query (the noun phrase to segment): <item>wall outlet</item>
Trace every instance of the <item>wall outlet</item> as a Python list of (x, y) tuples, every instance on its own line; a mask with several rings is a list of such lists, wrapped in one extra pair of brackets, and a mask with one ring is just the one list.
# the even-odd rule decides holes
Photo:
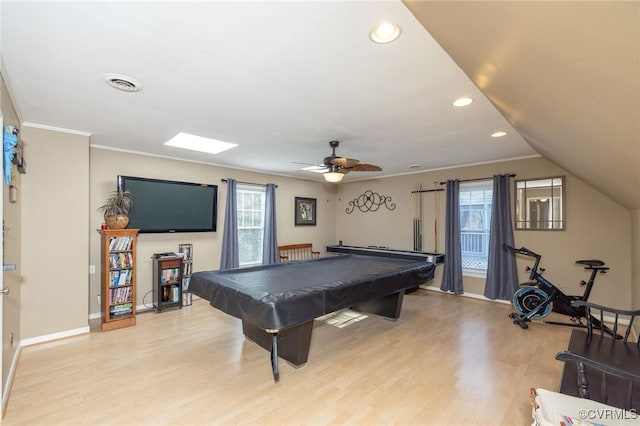
[(94, 265), (89, 265), (89, 274), (95, 274), (96, 272), (96, 266)]
[(100, 305), (101, 303), (101, 296), (99, 295), (98, 294), (96, 298), (97, 300), (97, 305)]

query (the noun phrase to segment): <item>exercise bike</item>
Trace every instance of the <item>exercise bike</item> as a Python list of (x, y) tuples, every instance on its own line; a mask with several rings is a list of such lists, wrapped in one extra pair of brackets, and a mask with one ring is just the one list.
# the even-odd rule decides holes
[[(513, 319), (513, 323), (524, 329), (529, 328), (527, 323), (534, 319), (544, 318), (552, 311), (569, 316), (572, 322), (544, 321), (549, 324), (586, 328), (587, 326), (581, 319), (587, 319), (588, 314), (585, 307), (576, 307), (572, 306), (572, 301), (587, 301), (598, 273), (605, 273), (609, 269), (602, 260), (577, 260), (576, 264), (584, 265), (584, 269), (592, 271), (590, 277), (586, 283), (583, 279), (580, 284), (586, 287), (582, 296), (572, 295), (567, 295), (541, 275), (546, 270), (539, 265), (542, 256), (525, 247), (515, 248), (503, 243), (503, 247), (516, 254), (532, 257), (536, 260), (532, 267), (527, 266), (526, 270), (530, 272), (530, 279), (534, 281), (520, 284), (521, 288), (514, 293), (513, 304), (518, 312), (509, 314), (509, 317)], [(600, 321), (592, 316), (593, 325), (600, 326)], [(613, 331), (604, 326), (604, 330), (613, 335)]]

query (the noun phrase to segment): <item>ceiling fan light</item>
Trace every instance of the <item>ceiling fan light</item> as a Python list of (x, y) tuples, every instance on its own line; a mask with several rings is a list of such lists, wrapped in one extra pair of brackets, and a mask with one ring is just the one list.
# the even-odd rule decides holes
[(323, 174), (325, 181), (332, 183), (336, 183), (340, 182), (343, 178), (345, 174), (338, 172), (337, 166), (332, 166), (329, 172)]
[(344, 175), (342, 173), (334, 172), (328, 172), (330, 173), (326, 173), (323, 175), (326, 181), (332, 183), (337, 183), (341, 181)]

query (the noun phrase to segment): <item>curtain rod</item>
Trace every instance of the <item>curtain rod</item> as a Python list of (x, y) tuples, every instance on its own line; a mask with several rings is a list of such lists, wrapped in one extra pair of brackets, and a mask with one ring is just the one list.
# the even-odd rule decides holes
[[(493, 178), (491, 177), (487, 177), (483, 178), (477, 178), (469, 179), (459, 180), (459, 182), (470, 182), (475, 181), (488, 180)], [(507, 176), (511, 177), (515, 177), (517, 175), (512, 173)], [(440, 185), (443, 185), (447, 183), (447, 181), (442, 181), (441, 180)]]
[(440, 188), (442, 189), (436, 189), (420, 190), (416, 190), (411, 192), (412, 194), (415, 193), (420, 193), (437, 192), (444, 191), (444, 189)]
[[(265, 186), (268, 184), (263, 184), (250, 182), (240, 181), (236, 181), (237, 183), (244, 184), (254, 185), (261, 186)], [(221, 181), (226, 183), (229, 180), (222, 178)], [(278, 186), (279, 185), (275, 185), (276, 189)]]

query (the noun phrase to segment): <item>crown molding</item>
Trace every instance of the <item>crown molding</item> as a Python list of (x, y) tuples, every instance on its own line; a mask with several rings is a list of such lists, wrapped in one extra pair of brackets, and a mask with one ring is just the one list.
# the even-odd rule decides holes
[(92, 137), (92, 133), (78, 130), (70, 129), (63, 128), (40, 124), (28, 122), (24, 122), (20, 124), (24, 127), (28, 127), (46, 130), (59, 132), (71, 134), (88, 137)]

